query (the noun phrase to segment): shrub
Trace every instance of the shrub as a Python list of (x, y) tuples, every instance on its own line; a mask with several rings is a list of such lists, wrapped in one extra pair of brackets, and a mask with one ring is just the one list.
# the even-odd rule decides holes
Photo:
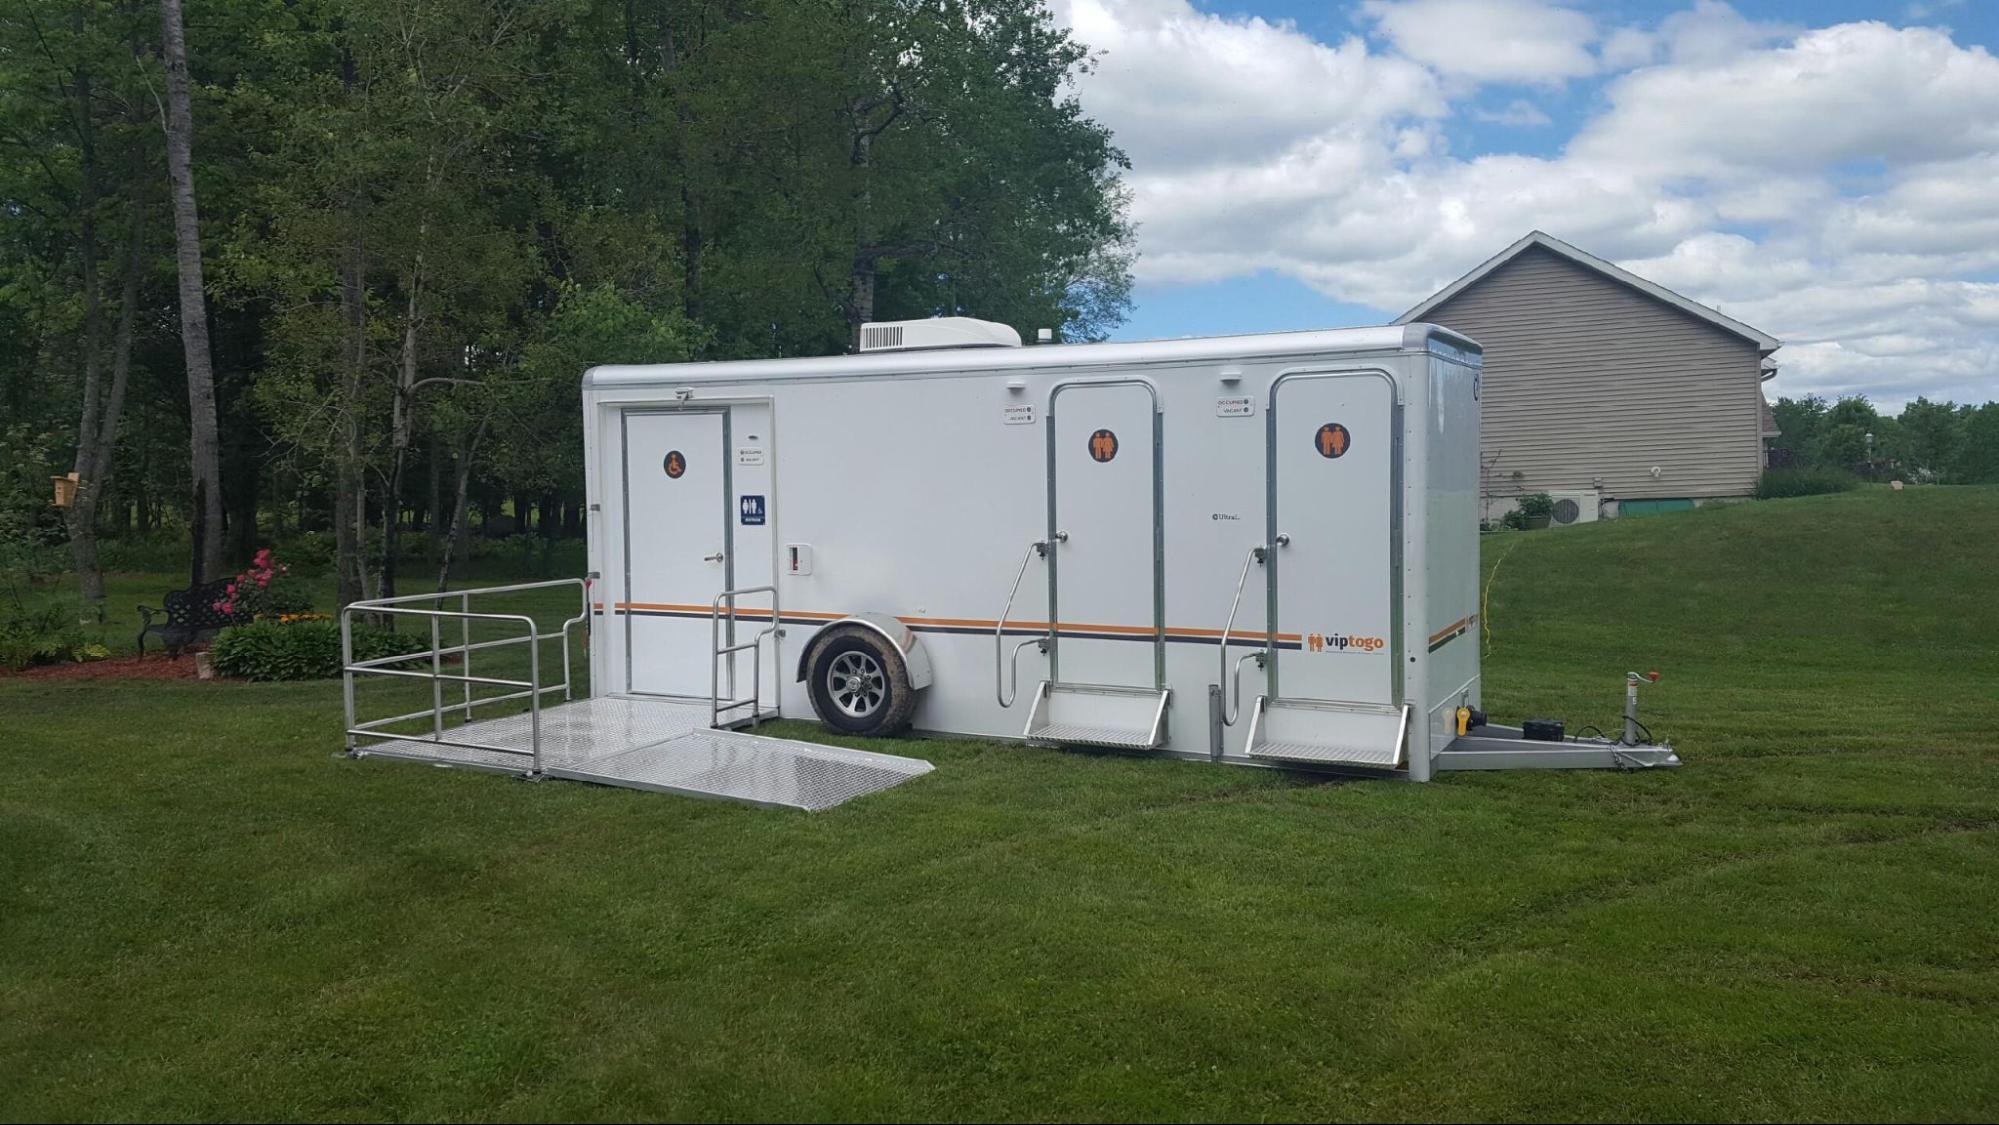
[(1760, 477), (1755, 494), (1758, 499), (1770, 499), (1844, 492), (1858, 487), (1859, 481), (1851, 472), (1830, 468), (1804, 467), (1766, 471)]
[[(341, 638), (338, 623), (326, 620), (301, 620), (290, 623), (263, 620), (224, 629), (218, 634), (210, 650), (219, 674), (259, 681), (285, 681), (332, 678), (342, 674)], [(429, 650), (425, 640), (356, 623), (353, 627), (353, 656), (360, 660)]]
[(78, 623), (75, 605), (59, 602), (30, 609), (17, 602), (0, 613), (0, 667), (16, 672), (31, 665), (101, 659), (109, 655), (101, 646), (90, 643)]
[(1553, 515), (1554, 500), (1547, 492), (1537, 492), (1521, 496), (1517, 503), (1517, 509), (1524, 519), (1530, 520)]
[(268, 547), (258, 550), (250, 566), (229, 584), (223, 597), (213, 608), (240, 621), (298, 615), (310, 610), (310, 599), (300, 584), (290, 576), (289, 567), (278, 563)]
[(332, 570), (335, 559), (336, 547), (335, 536), (330, 532), (303, 532), (281, 542), (277, 550), (292, 571), (304, 577), (317, 577)]

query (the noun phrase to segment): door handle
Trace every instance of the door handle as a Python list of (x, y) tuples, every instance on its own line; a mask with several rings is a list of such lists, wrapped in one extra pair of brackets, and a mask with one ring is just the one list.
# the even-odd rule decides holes
[(721, 562), (724, 558), (724, 552), (718, 552), (703, 557), (704, 561), (713, 562)]

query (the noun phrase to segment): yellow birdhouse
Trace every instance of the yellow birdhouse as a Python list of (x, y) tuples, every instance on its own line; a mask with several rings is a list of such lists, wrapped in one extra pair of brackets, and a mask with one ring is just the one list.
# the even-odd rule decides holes
[(73, 502), (78, 486), (79, 476), (75, 471), (63, 476), (52, 476), (54, 506), (67, 509)]

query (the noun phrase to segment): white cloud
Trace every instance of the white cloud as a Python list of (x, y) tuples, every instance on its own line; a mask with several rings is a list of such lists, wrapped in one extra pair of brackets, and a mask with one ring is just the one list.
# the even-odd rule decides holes
[(1547, 83), (1594, 73), (1598, 66), (1588, 47), (1598, 37), (1594, 21), (1587, 15), (1565, 5), (1537, 0), (1365, 0), (1361, 8), (1380, 34), (1401, 54), (1448, 76), (1484, 81), (1498, 80)]
[(1552, 124), (1551, 120), (1545, 112), (1527, 100), (1516, 98), (1503, 108), (1495, 110), (1485, 109), (1473, 109), (1472, 114), (1476, 120), (1514, 127), (1540, 127)]
[(1729, 177), (1775, 170), (1826, 169), (1844, 162), (1876, 161), (1890, 166), (1999, 150), (1999, 61), (1982, 50), (1961, 48), (1936, 29), (1895, 29), (1879, 23), (1855, 23), (1809, 32), (1778, 48), (1738, 53), (1722, 61), (1663, 65), (1639, 70), (1613, 81), (1605, 91), (1612, 108), (1586, 125), (1569, 150), (1577, 159), (1621, 162), (1665, 176)]
[[(1999, 398), (1999, 60), (1938, 30), (1858, 23), (1802, 31), (1749, 22), (1725, 4), (1702, 0), (1648, 28), (1600, 32), (1564, 5), (1510, 0), (1377, 0), (1364, 10), (1385, 48), (1356, 38), (1322, 44), (1289, 23), (1207, 15), (1184, 0), (1069, 0), (1056, 8), (1101, 60), (1080, 90), (1086, 109), (1112, 127), (1131, 156), (1143, 282), (1206, 281), (1268, 270), (1299, 278), (1334, 299), (1396, 313), (1537, 226), (1786, 339), (1781, 393), (1868, 391), (1890, 404), (1911, 396)], [(1547, 115), (1527, 99), (1476, 99), (1481, 82), (1571, 77), (1598, 67), (1633, 67), (1603, 84), (1593, 113), (1558, 152), (1452, 156), (1444, 139), (1467, 121), (1541, 125)], [(1482, 20), (1506, 11), (1519, 18), (1500, 29), (1513, 37), (1467, 65)]]
[(1797, 34), (1797, 29), (1784, 24), (1748, 20), (1723, 0), (1696, 0), (1691, 8), (1669, 14), (1654, 30), (1635, 27), (1619, 28), (1606, 38), (1600, 53), (1606, 70), (1619, 71), (1660, 61), (1700, 64), (1721, 62)]

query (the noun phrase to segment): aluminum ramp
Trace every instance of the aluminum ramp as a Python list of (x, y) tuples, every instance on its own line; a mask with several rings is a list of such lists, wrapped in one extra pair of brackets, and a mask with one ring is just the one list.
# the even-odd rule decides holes
[[(651, 791), (819, 811), (930, 772), (933, 765), (923, 760), (709, 728), (710, 704), (612, 695), (543, 708), (540, 715), (541, 776)], [(533, 732), (529, 715), (523, 713), (445, 728), (446, 742), (426, 737), (395, 738), (356, 748), (354, 756), (395, 758), (445, 766), (533, 776)]]

